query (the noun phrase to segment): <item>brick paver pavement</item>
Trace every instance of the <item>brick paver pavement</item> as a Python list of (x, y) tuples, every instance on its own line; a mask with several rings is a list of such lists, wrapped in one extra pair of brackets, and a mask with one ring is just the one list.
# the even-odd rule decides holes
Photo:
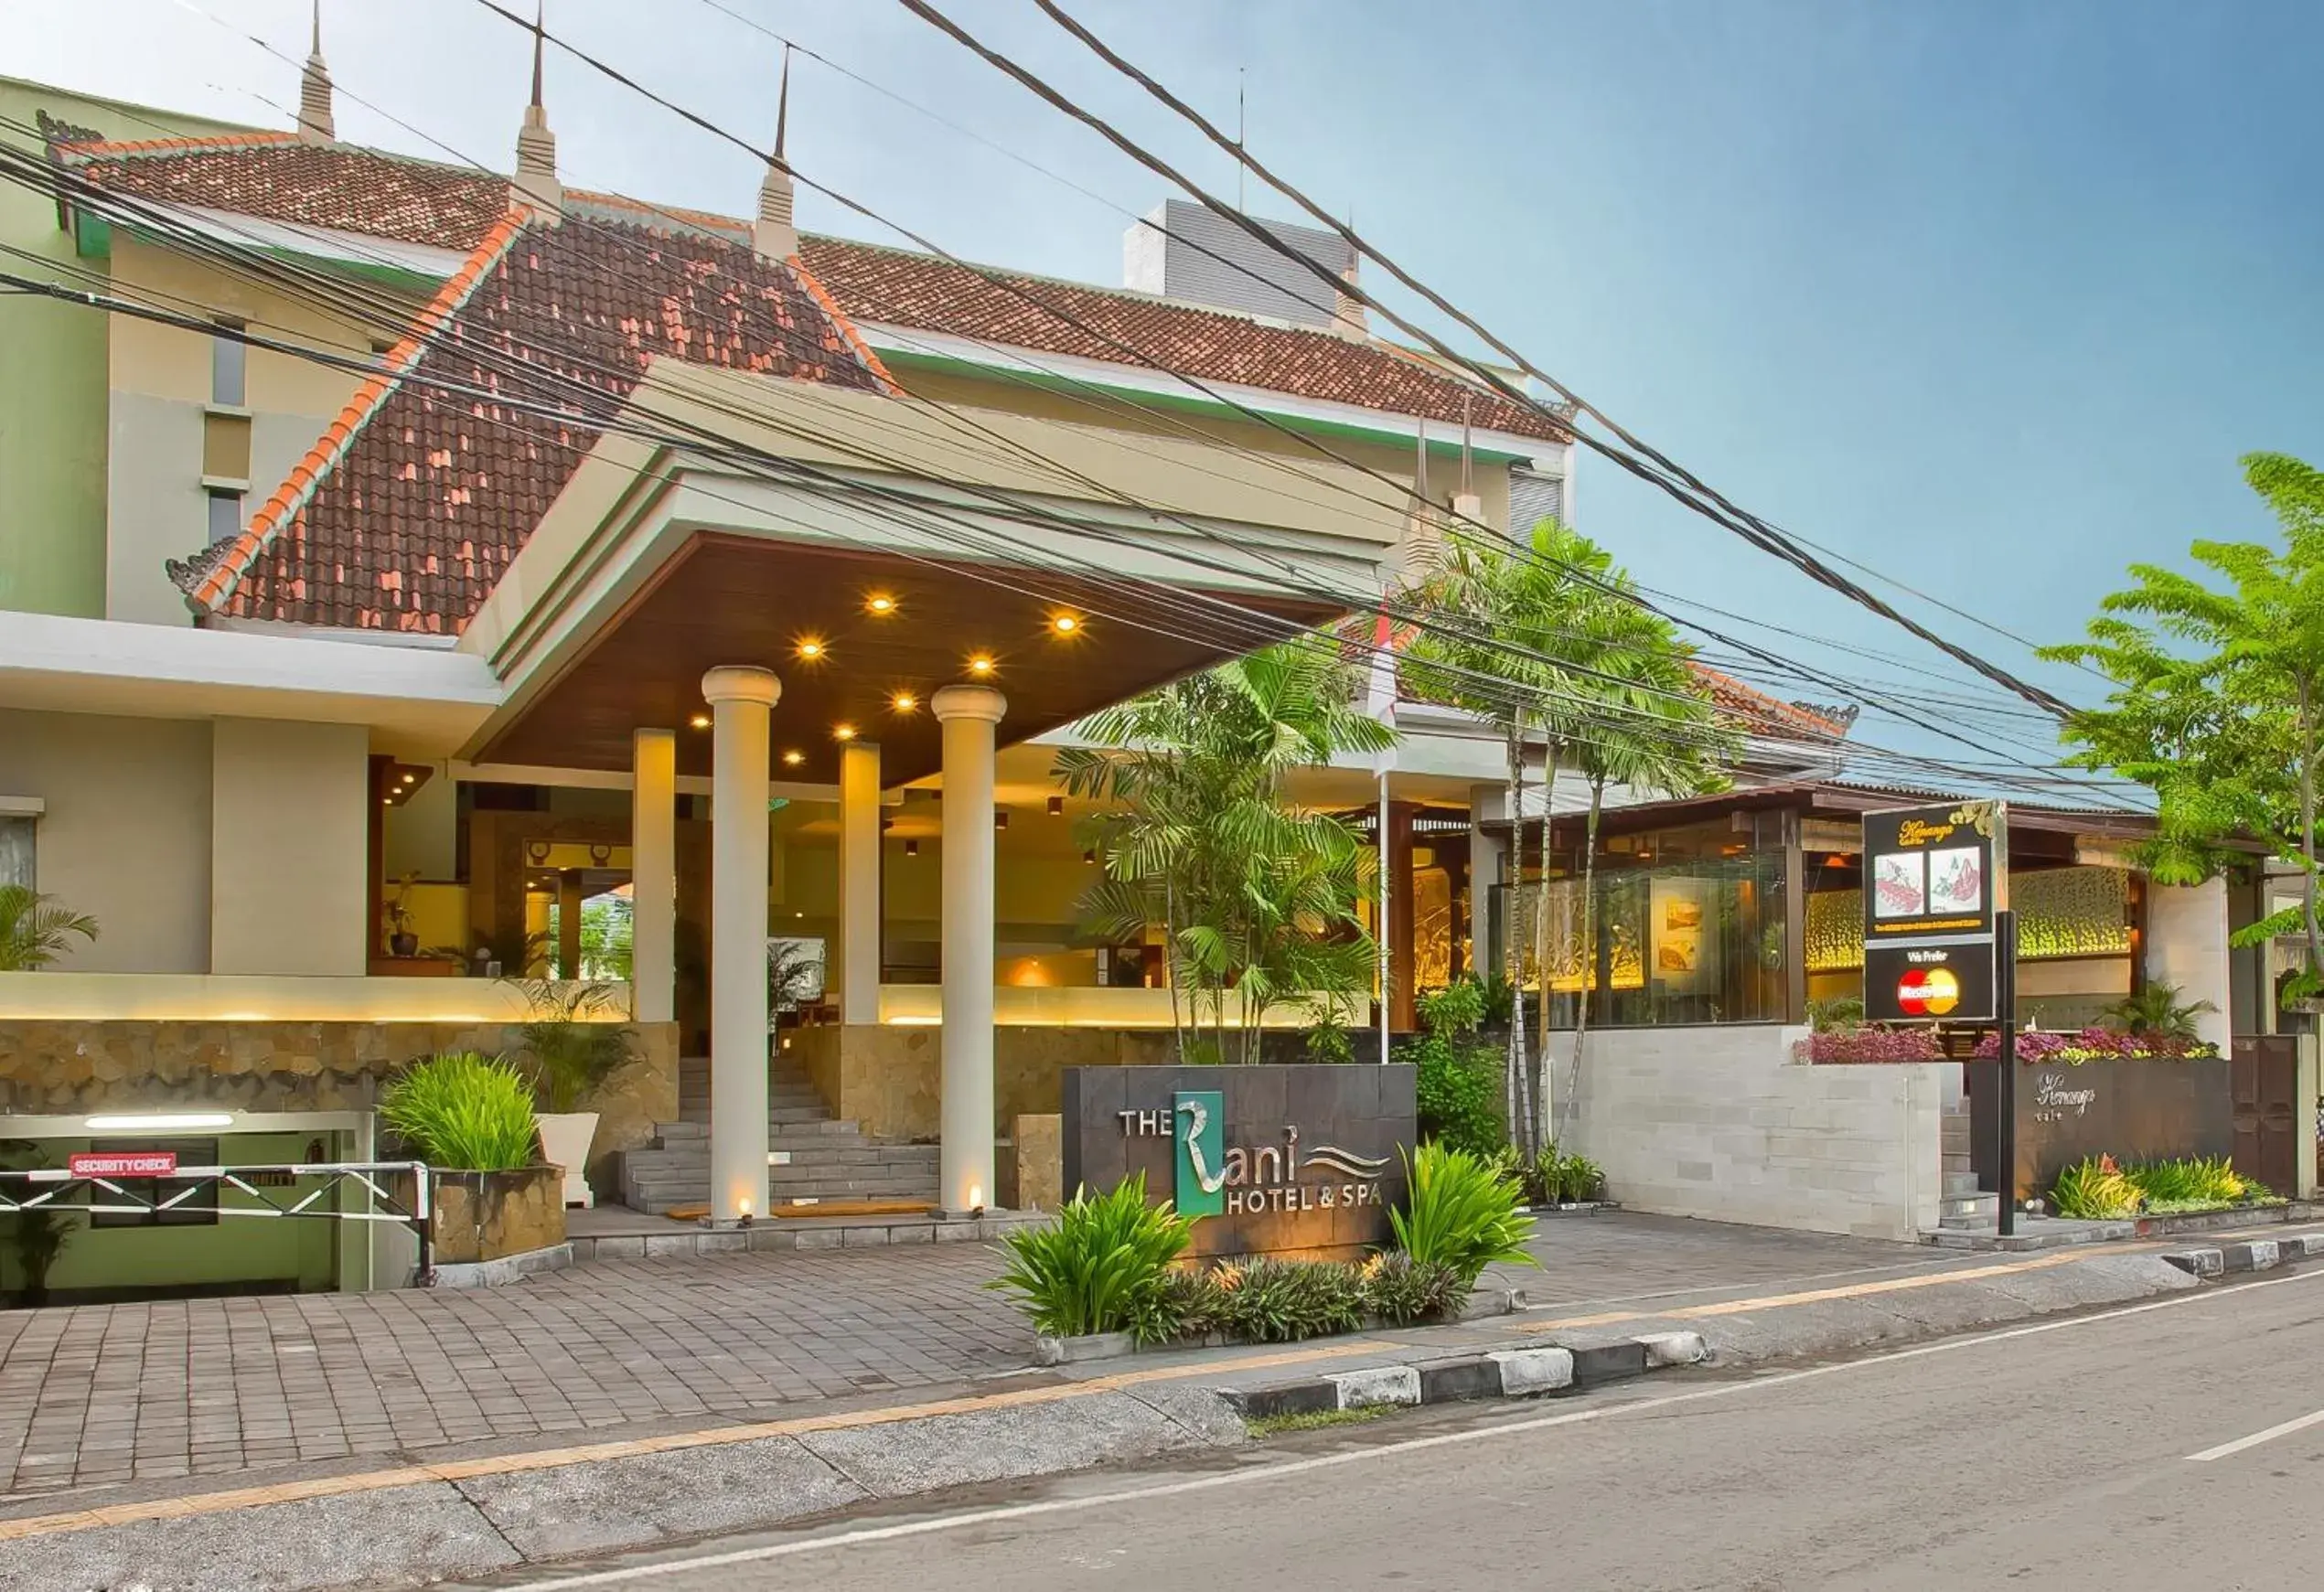
[(764, 1417), (803, 1401), (926, 1386), (1028, 1364), (1033, 1336), (1005, 1298), (982, 1287), (1003, 1265), (999, 1246), (963, 1242), (876, 1250), (809, 1250), (601, 1262), (498, 1289), (262, 1297), (0, 1311), (0, 1495), (227, 1472), (273, 1463), (392, 1456), (444, 1445), (703, 1416)]

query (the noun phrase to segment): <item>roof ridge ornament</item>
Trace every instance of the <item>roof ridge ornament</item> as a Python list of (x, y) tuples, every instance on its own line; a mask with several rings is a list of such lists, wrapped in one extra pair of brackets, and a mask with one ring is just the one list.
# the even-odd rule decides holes
[(313, 0), (310, 53), (302, 70), (296, 128), (299, 136), (309, 143), (327, 144), (336, 142), (332, 83), (323, 53), (321, 36), (321, 0)]
[(517, 142), (517, 166), (511, 187), (512, 203), (530, 208), (541, 219), (552, 222), (562, 215), (562, 187), (557, 175), (555, 136), (548, 125), (543, 101), (543, 61), (545, 47), (545, 0), (536, 0), (530, 95)]
[(799, 246), (794, 219), (795, 186), (786, 155), (788, 82), (792, 48), (786, 40), (780, 77), (775, 144), (759, 192), (756, 218), (753, 230), (753, 251), (765, 260), (782, 262), (798, 256)]

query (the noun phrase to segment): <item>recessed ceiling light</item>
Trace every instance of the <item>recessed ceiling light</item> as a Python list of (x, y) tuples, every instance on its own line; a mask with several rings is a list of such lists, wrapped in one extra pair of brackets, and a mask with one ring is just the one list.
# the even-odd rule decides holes
[(1082, 854), (1082, 861), (1086, 864), (1095, 864), (1097, 858), (1094, 849), (1086, 849)]
[(851, 724), (842, 723), (835, 726), (832, 732), (834, 739), (843, 742), (851, 741), (856, 736), (856, 730)]
[(907, 713), (916, 710), (918, 705), (917, 698), (910, 692), (897, 692), (892, 700), (892, 705), (894, 711), (900, 713)]
[(1064, 810), (1064, 797), (1059, 795), (1052, 795), (1046, 800), (1046, 811), (1049, 817), (1062, 817)]
[(884, 593), (874, 593), (867, 600), (867, 608), (873, 614), (884, 616), (893, 614), (896, 607), (896, 603), (893, 596)]
[(906, 838), (904, 842), (904, 854), (908, 857), (917, 857), (919, 850), (919, 843), (916, 838)]
[(691, 728), (701, 730), (710, 728), (712, 722), (712, 716), (704, 713), (696, 713), (691, 716), (689, 721)]
[(995, 810), (994, 818), (996, 829), (1006, 829), (1009, 826), (1009, 812), (1003, 808)]
[(798, 750), (787, 750), (782, 755), (782, 761), (787, 766), (798, 766), (804, 762), (804, 753)]
[(819, 638), (806, 637), (798, 641), (796, 648), (798, 656), (804, 660), (814, 661), (825, 655), (825, 646)]
[(406, 773), (402, 775), (402, 783), (408, 785), (415, 783), (416, 775), (412, 773)]
[(993, 661), (989, 656), (979, 654), (971, 657), (968, 661), (969, 671), (973, 675), (980, 677), (990, 675), (995, 668)]
[(1081, 622), (1076, 614), (1062, 612), (1053, 615), (1049, 622), (1051, 629), (1059, 636), (1071, 636), (1080, 629)]

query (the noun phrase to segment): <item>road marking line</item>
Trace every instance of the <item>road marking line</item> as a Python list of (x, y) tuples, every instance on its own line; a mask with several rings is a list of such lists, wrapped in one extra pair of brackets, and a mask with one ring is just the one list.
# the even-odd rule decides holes
[(2107, 1322), (2115, 1319), (2232, 1298), (2250, 1290), (2318, 1280), (2324, 1271), (2312, 1271), (2215, 1290), (2184, 1294), (2094, 1314), (2025, 1326), (1680, 1393), (1545, 1416), (1110, 1492), (993, 1507), (956, 1515), (798, 1538), (748, 1548), (524, 1583), (525, 1592), (566, 1592), (782, 1559), (813, 1552), (876, 1544), (963, 1528), (1235, 1488), (1382, 1458), (1670, 1408), (1909, 1360)]
[(2190, 1462), (2212, 1462), (2324, 1422), (2324, 1409), (2285, 1422), (2244, 1437), (2185, 1457)]
[(1917, 1289), (1950, 1283), (2025, 1273), (2094, 1258), (2084, 1251), (2070, 1250), (2024, 1260), (1778, 1295), (1658, 1310), (1619, 1311), (1523, 1323), (1515, 1330), (1530, 1333), (1608, 1325), (1643, 1319), (1697, 1320), (1747, 1313), (1751, 1311)]

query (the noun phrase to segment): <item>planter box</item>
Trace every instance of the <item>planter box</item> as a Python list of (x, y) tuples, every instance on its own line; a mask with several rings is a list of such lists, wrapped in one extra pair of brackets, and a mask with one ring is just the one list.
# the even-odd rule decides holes
[(562, 1245), (566, 1241), (562, 1168), (543, 1165), (509, 1172), (436, 1171), (433, 1175), (434, 1201), (432, 1225), (434, 1263), (440, 1266), (478, 1264)]
[[(2230, 1062), (2221, 1059), (2091, 1061), (2078, 1064), (2019, 1063), (2016, 1084), (2016, 1164), (2012, 1182), (2017, 1199), (2047, 1198), (2062, 1170), (2090, 1157), (2109, 1153), (2122, 1162), (2232, 1156), (2235, 1149)], [(1999, 1188), (1998, 1063), (1988, 1062), (1963, 1067), (1970, 1096), (1973, 1165), (1985, 1188)]]

